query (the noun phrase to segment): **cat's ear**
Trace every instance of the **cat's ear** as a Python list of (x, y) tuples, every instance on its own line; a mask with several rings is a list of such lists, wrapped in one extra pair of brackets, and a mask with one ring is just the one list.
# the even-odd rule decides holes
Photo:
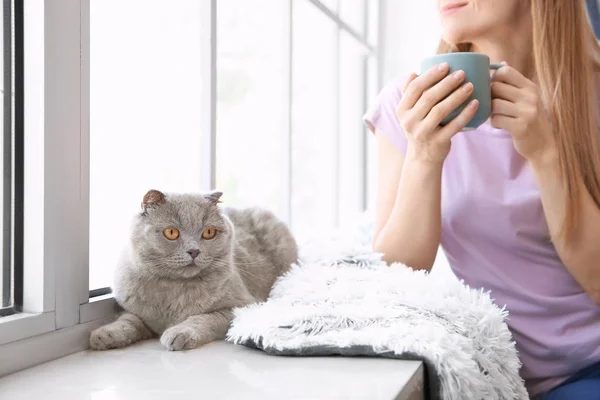
[(220, 203), (220, 199), (223, 194), (223, 193), (218, 191), (214, 191), (210, 193), (204, 195), (205, 199), (206, 199), (214, 205)]
[(165, 202), (166, 196), (161, 192), (157, 190), (152, 189), (147, 192), (144, 196), (142, 201), (141, 206), (145, 214), (149, 207), (161, 204)]

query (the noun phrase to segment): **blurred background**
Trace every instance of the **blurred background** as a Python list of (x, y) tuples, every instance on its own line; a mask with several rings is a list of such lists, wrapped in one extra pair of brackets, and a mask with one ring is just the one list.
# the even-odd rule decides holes
[[(91, 139), (90, 290), (110, 286), (114, 265), (127, 235), (130, 218), (135, 213), (146, 190), (153, 188), (165, 191), (200, 191), (215, 187), (224, 192), (224, 204), (238, 206), (259, 205), (267, 207), (289, 223), (300, 240), (352, 222), (366, 210), (372, 209), (375, 186), (375, 164), (374, 141), (362, 122), (362, 115), (385, 83), (395, 77), (416, 70), (419, 60), (435, 51), (440, 35), (435, 0), (176, 0), (90, 0), (91, 51)], [(436, 265), (447, 266), (441, 254)]]
[(179, 0), (166, 3), (162, 0), (90, 0), (91, 87), (90, 92), (91, 205), (90, 224), (90, 290), (110, 286), (119, 251), (127, 239), (129, 222), (148, 188), (166, 191), (199, 191), (214, 187), (224, 192), (223, 204), (238, 206), (259, 205), (270, 209), (290, 224), (296, 235), (304, 238), (353, 221), (370, 205), (372, 189), (367, 167), (374, 164), (369, 148), (372, 143), (362, 122), (362, 115), (382, 85), (383, 76), (390, 75), (382, 63), (383, 9), (397, 1), (351, 0)]

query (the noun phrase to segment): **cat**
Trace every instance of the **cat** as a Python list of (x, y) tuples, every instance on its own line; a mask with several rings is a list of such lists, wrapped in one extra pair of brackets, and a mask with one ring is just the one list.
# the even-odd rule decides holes
[(298, 248), (295, 240), (287, 226), (268, 210), (257, 208), (238, 209), (219, 206), (222, 193), (190, 194), (164, 193), (150, 189), (143, 198), (141, 211), (133, 219), (129, 242), (116, 268), (113, 291), (116, 301), (124, 310), (117, 320), (93, 331), (90, 337), (90, 348), (98, 350), (121, 348), (141, 340), (160, 336), (160, 342), (168, 350), (187, 350), (224, 338), (232, 318), (232, 309), (266, 300), (276, 279), (287, 271), (298, 258)]

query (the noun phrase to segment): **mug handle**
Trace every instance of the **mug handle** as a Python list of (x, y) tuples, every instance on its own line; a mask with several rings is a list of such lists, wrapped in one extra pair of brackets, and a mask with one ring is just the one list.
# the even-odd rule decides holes
[(491, 63), (490, 65), (490, 69), (496, 70), (501, 68), (501, 67), (505, 66), (505, 64), (497, 63)]

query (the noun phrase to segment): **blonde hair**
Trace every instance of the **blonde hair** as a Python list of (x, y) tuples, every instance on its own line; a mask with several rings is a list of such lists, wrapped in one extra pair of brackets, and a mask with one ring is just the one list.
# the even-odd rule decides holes
[[(547, 108), (558, 150), (561, 178), (565, 188), (566, 206), (561, 232), (567, 239), (571, 239), (580, 214), (580, 207), (584, 193), (579, 189), (578, 182), (582, 182), (596, 204), (600, 209), (600, 103), (598, 74), (600, 70), (600, 47), (590, 24), (584, 0), (565, 1), (561, 0), (531, 0), (531, 13), (533, 25), (533, 52), (536, 81), (540, 88), (543, 101)], [(438, 48), (438, 53), (471, 51), (470, 44), (451, 45), (442, 40)]]

